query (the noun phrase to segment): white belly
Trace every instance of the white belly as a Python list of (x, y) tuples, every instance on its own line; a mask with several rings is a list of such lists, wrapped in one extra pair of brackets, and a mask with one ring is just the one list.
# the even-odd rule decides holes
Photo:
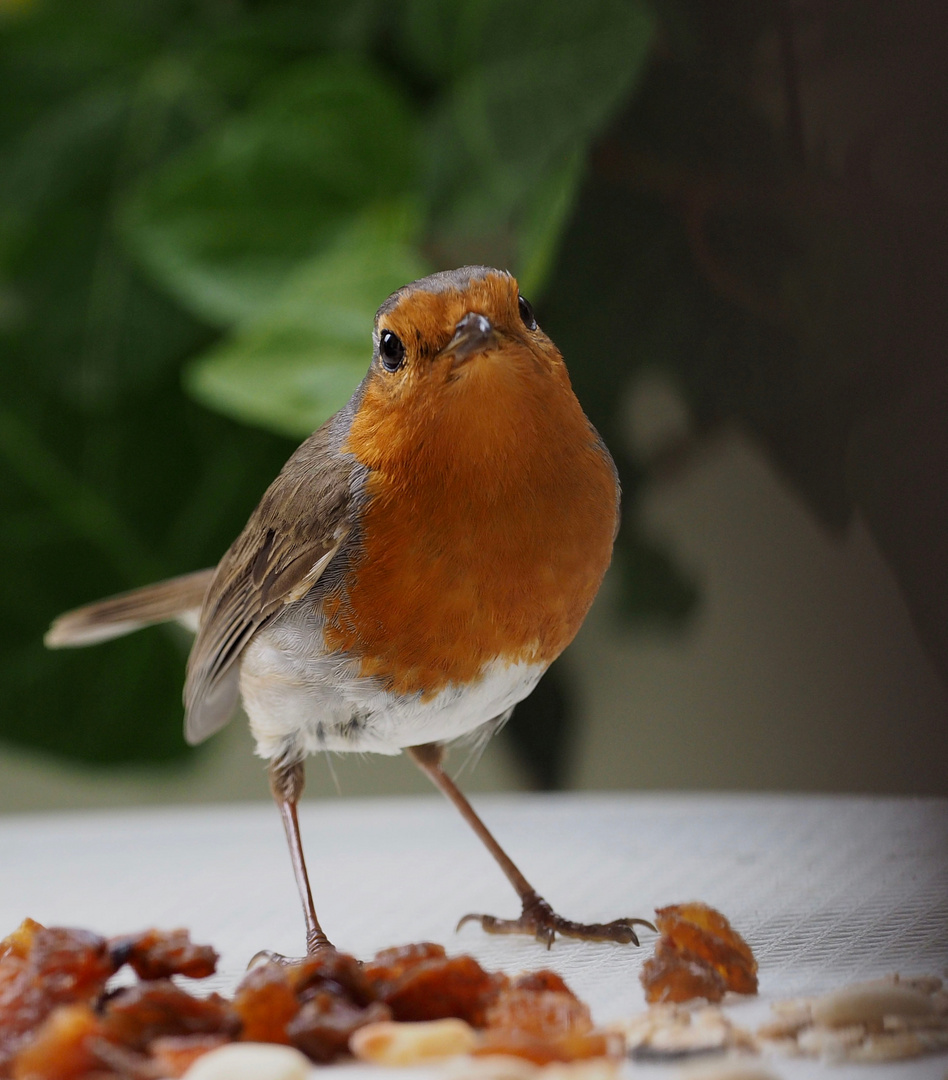
[(484, 667), (478, 680), (462, 687), (449, 685), (431, 699), (422, 702), (420, 695), (397, 695), (383, 688), (378, 680), (358, 675), (358, 662), (321, 652), (321, 631), (312, 620), (283, 617), (262, 629), (247, 647), (241, 661), (240, 690), (260, 757), (301, 757), (318, 751), (396, 753), (409, 746), (457, 739), (502, 715), (531, 692), (548, 665), (537, 663), (512, 663), (495, 660)]

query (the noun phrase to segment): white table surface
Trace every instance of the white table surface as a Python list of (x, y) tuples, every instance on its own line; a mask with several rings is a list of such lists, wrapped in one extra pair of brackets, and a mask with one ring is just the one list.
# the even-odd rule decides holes
[[(760, 963), (760, 998), (727, 1006), (734, 1021), (752, 1028), (768, 1016), (770, 1002), (891, 973), (948, 974), (948, 801), (846, 797), (655, 795), (482, 796), (475, 805), (532, 883), (564, 916), (587, 921), (650, 915), (656, 907), (698, 898), (721, 909), (750, 943)], [(156, 926), (187, 926), (196, 941), (213, 944), (221, 954), (219, 973), (206, 987), (231, 992), (252, 953), (263, 947), (298, 955), (303, 943), (302, 922), (277, 811), (267, 804), (0, 817), (0, 933), (7, 933), (27, 914), (45, 924), (82, 926), (110, 935)], [(642, 949), (559, 940), (549, 953), (530, 939), (486, 937), (475, 925), (453, 933), (458, 916), (469, 911), (516, 915), (516, 897), (487, 854), (446, 802), (436, 796), (393, 800), (303, 800), (301, 822), (319, 918), (336, 945), (363, 958), (388, 945), (429, 939), (475, 955), (486, 967), (514, 972), (548, 966), (560, 972), (602, 1023), (633, 1015), (645, 1007), (638, 974), (653, 942), (646, 930)], [(886, 1066), (832, 1066), (802, 1059), (770, 1058), (766, 1063), (777, 1078), (945, 1080), (948, 1055), (937, 1056)], [(675, 1077), (678, 1067), (628, 1065), (629, 1076)], [(334, 1067), (320, 1076), (373, 1074), (361, 1067)]]

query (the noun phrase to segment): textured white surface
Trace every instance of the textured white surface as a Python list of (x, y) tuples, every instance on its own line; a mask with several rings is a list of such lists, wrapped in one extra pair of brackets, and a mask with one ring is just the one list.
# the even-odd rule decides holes
[[(699, 898), (721, 909), (750, 942), (760, 962), (761, 998), (729, 1007), (735, 1021), (753, 1027), (767, 1015), (769, 1002), (888, 973), (948, 973), (948, 801), (835, 797), (570, 795), (545, 797), (485, 797), (475, 800), (486, 821), (533, 884), (563, 915), (580, 920), (605, 920), (624, 915), (649, 916), (656, 906)], [(7, 932), (27, 914), (46, 924), (82, 925), (110, 935), (156, 925), (189, 927), (195, 940), (214, 944), (223, 956), (212, 987), (230, 991), (254, 951), (268, 947), (291, 955), (302, 948), (302, 925), (278, 815), (269, 804), (0, 818), (0, 931)], [(325, 930), (339, 947), (363, 957), (384, 946), (415, 940), (439, 940), (451, 951), (470, 951), (486, 966), (515, 972), (549, 965), (561, 973), (603, 1023), (630, 1015), (645, 1007), (637, 974), (652, 945), (648, 931), (640, 949), (559, 940), (549, 953), (530, 940), (485, 937), (475, 926), (452, 932), (458, 917), (468, 911), (515, 915), (516, 898), (492, 862), (447, 803), (436, 798), (309, 802), (302, 807), (301, 821), (317, 908)], [(945, 1079), (948, 1059), (943, 1055), (896, 1066), (833, 1066), (775, 1058), (771, 1066), (778, 1077)], [(632, 1068), (635, 1075), (674, 1077), (675, 1067)], [(351, 1080), (364, 1070), (346, 1068)]]

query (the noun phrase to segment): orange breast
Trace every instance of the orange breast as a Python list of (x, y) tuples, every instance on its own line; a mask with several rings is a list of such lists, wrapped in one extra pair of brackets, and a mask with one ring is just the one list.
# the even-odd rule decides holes
[(562, 371), (540, 373), (533, 357), (511, 357), (509, 348), (500, 357), (485, 356), (466, 365), (462, 377), (430, 386), (394, 403), (380, 388), (370, 382), (344, 447), (370, 468), (360, 545), (346, 590), (326, 602), (326, 645), (360, 656), (362, 674), (381, 677), (391, 690), (431, 697), (448, 685), (472, 681), (492, 659), (550, 663), (578, 631), (610, 561), (617, 509), (617, 490), (611, 461), (597, 440)]

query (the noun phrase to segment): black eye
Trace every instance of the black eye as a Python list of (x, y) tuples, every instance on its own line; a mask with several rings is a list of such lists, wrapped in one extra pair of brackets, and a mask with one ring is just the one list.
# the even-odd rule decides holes
[(381, 360), (387, 371), (394, 372), (402, 365), (405, 354), (405, 348), (401, 340), (389, 330), (385, 330), (380, 334), (379, 351)]
[(537, 330), (537, 322), (531, 305), (526, 299), (521, 296), (518, 299), (519, 312), (524, 325), (530, 330)]

